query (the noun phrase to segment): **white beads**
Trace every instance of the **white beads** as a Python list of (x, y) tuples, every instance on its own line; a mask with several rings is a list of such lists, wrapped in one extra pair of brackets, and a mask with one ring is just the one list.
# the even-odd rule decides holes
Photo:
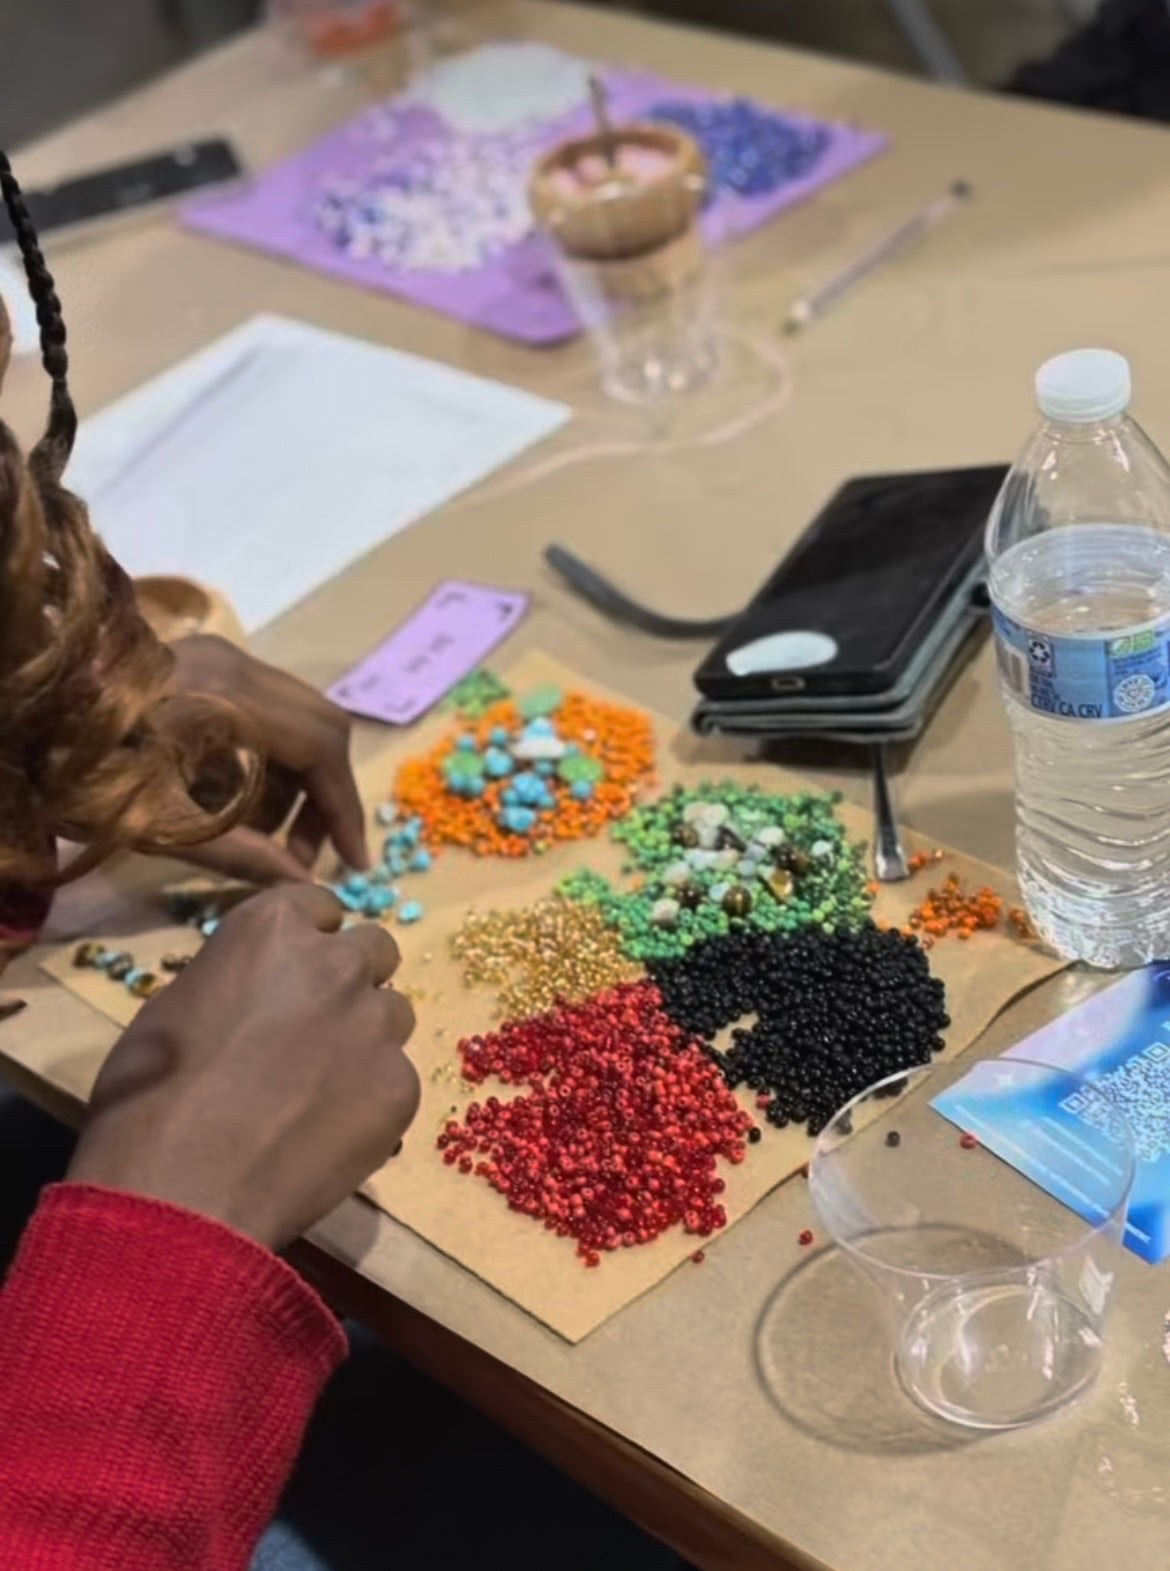
[(405, 136), (403, 150), (378, 161), (366, 181), (336, 180), (324, 184), (314, 208), (314, 221), (342, 252), (354, 259), (375, 258), (394, 271), (453, 273), (475, 270), (525, 238), (532, 228), (525, 181), (538, 148), (529, 135), (475, 142), (436, 133), (425, 139)]

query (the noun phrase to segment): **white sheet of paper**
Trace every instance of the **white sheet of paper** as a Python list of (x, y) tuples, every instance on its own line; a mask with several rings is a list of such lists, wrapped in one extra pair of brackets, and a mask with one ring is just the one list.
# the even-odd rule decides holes
[(18, 357), (39, 353), (40, 343), (38, 323), (18, 249), (15, 245), (0, 246), (0, 295), (7, 310), (12, 338), (12, 353)]
[(132, 575), (175, 574), (195, 578), (227, 595), (249, 632), (265, 624), (373, 547), (503, 465), (569, 419), (568, 407), (439, 364), (282, 317), (258, 316), (83, 423), (67, 481), (89, 504), (93, 521), (120, 562)]

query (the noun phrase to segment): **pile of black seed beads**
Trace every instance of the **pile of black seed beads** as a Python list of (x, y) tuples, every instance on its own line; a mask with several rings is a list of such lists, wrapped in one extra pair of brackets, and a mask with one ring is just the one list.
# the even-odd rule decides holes
[[(941, 1034), (948, 1025), (944, 984), (930, 974), (927, 957), (915, 938), (867, 924), (858, 930), (780, 935), (744, 929), (695, 945), (683, 959), (653, 962), (648, 969), (660, 990), (666, 1010), (680, 1026), (704, 1040), (731, 1087), (745, 1085), (757, 1093), (757, 1103), (773, 1126), (806, 1125), (813, 1136), (854, 1096), (888, 1075), (926, 1063), (945, 1045)], [(726, 1051), (714, 1048), (715, 1037), (733, 1026)]]

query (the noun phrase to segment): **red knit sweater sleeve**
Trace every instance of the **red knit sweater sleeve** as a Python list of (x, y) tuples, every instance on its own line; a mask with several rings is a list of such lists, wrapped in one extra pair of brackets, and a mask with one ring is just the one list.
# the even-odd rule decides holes
[(287, 1265), (252, 1241), (202, 1216), (147, 1198), (68, 1183), (47, 1190), (0, 1294), (0, 1567), (32, 1571), (232, 1571), (246, 1567), (295, 1458), (309, 1413), (346, 1346), (339, 1327), (319, 1299)]

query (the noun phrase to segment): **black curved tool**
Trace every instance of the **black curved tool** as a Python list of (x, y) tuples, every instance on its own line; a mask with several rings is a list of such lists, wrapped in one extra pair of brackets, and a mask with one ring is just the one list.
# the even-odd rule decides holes
[(554, 544), (545, 548), (544, 557), (548, 565), (563, 578), (572, 590), (606, 616), (655, 637), (672, 640), (714, 639), (722, 635), (733, 623), (740, 613), (708, 619), (690, 620), (666, 616), (640, 604), (621, 591), (602, 575), (564, 548)]

